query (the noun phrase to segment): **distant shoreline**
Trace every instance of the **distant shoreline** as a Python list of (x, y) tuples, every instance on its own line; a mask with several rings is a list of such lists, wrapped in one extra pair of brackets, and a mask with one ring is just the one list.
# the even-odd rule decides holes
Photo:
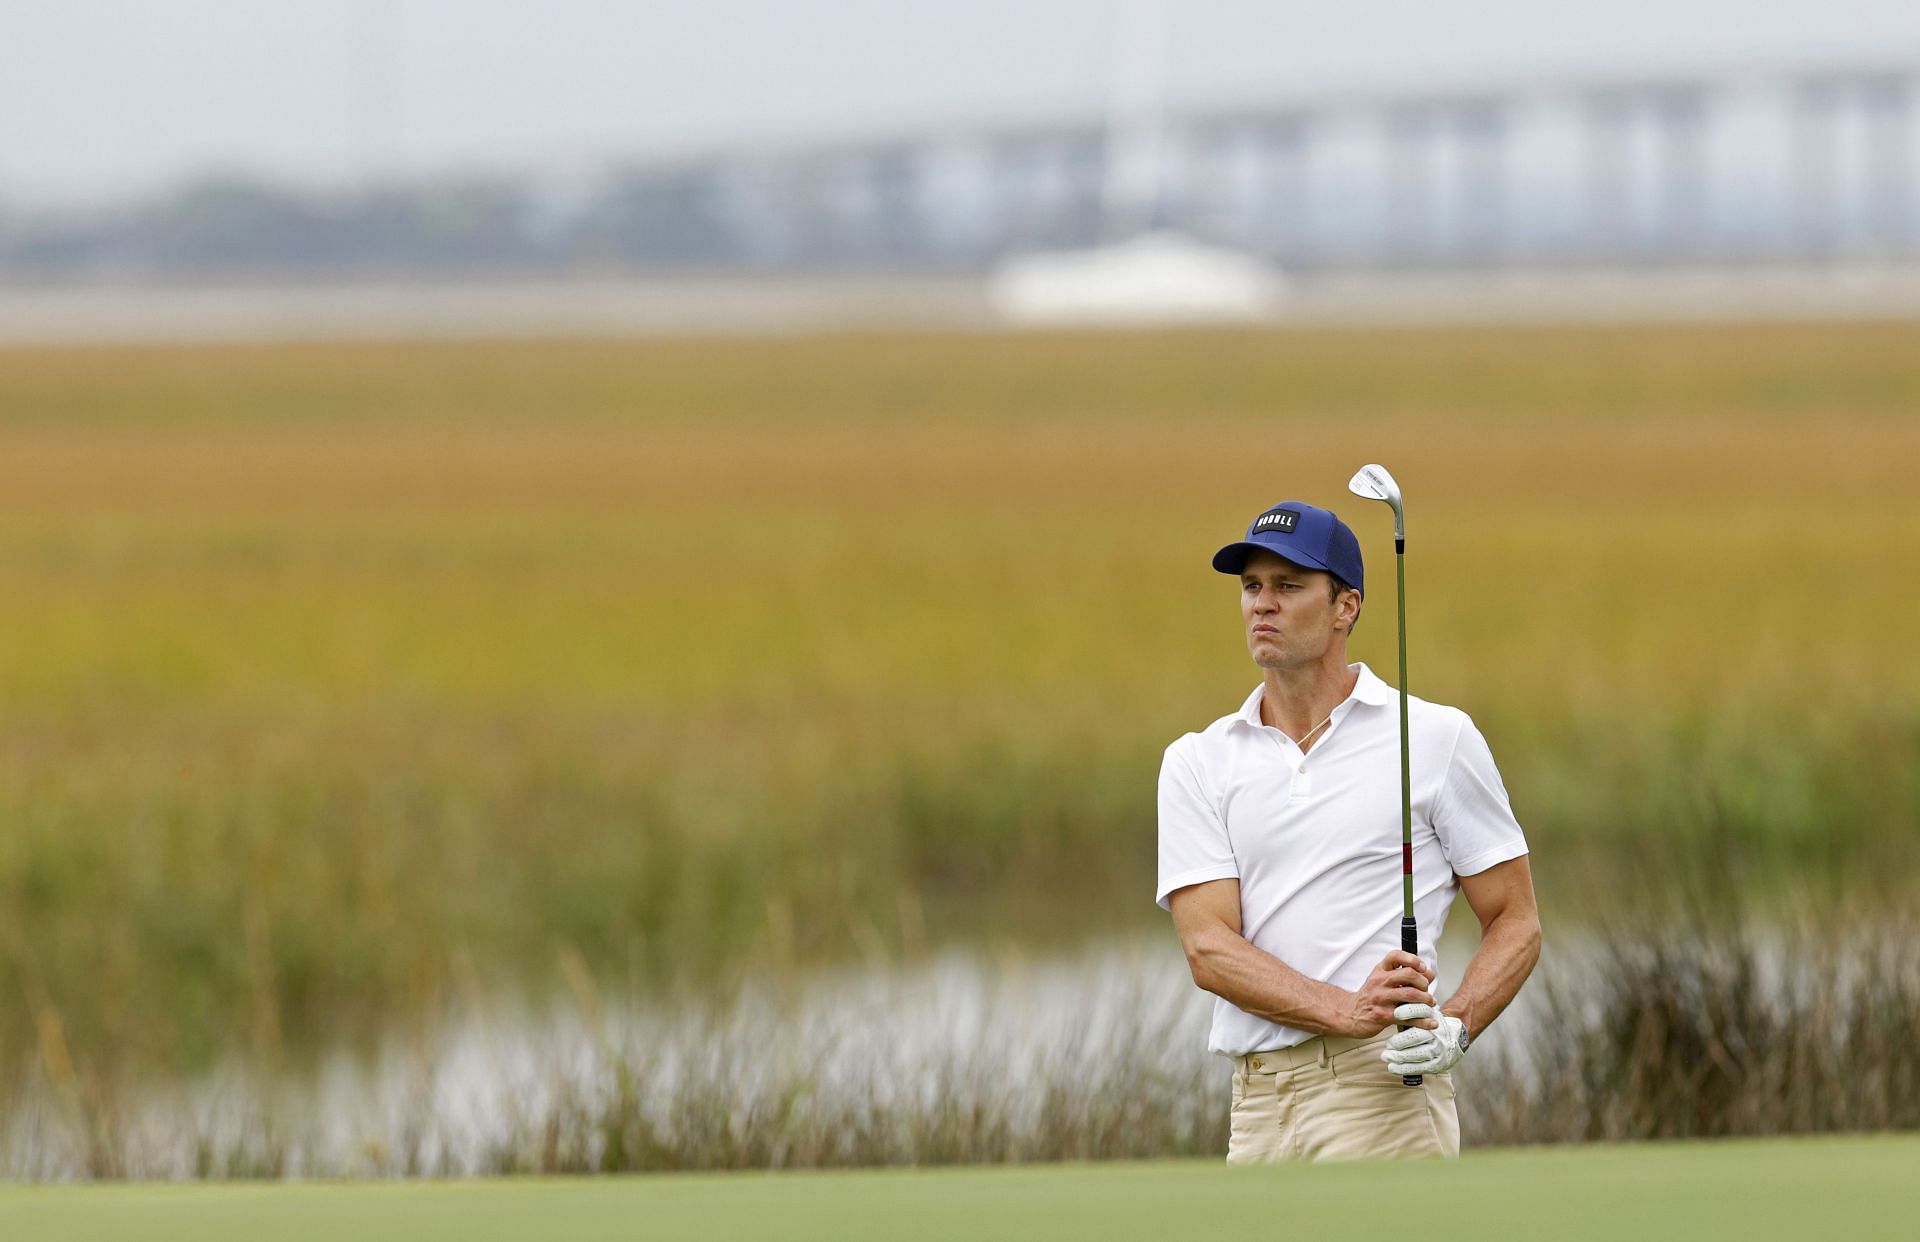
[[(984, 275), (816, 274), (769, 276), (721, 275), (564, 279), (400, 280), (0, 284), (0, 346), (415, 339), (768, 335), (850, 331), (993, 331), (1008, 326), (994, 316)], [(1920, 264), (1853, 263), (1842, 264), (1604, 269), (1525, 268), (1461, 271), (1342, 272), (1295, 278), (1281, 309), (1265, 321), (1279, 327), (1396, 324), (1898, 319), (1920, 317)]]

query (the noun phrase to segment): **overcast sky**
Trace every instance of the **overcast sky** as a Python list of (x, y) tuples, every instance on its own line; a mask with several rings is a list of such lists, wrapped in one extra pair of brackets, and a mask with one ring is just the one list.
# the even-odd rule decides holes
[[(1101, 108), (1108, 92), (1118, 5), (1139, 0), (629, 0), (0, 0), (0, 201), (77, 202), (149, 191), (204, 171), (238, 169), (312, 182), (466, 167), (581, 169), (610, 156), (960, 122), (1087, 113)], [(1920, 63), (1920, 4), (1904, 0), (1617, 0), (1581, 6), (1502, 0), (1450, 4), (1391, 0), (1342, 5), (1276, 0), (1184, 0), (1169, 5), (1166, 74), (1171, 102), (1272, 97), (1326, 90), (1549, 79), (1562, 75), (1859, 61)]]

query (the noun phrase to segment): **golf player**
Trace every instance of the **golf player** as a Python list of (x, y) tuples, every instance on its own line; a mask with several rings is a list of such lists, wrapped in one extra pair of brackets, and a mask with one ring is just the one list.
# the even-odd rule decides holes
[[(1257, 516), (1244, 539), (1219, 549), (1212, 567), (1237, 579), (1245, 641), (1263, 679), (1238, 709), (1166, 748), (1158, 789), (1158, 905), (1170, 911), (1196, 985), (1215, 995), (1209, 1049), (1233, 1060), (1228, 1164), (1392, 1156), (1457, 1156), (1460, 1136), (1450, 1071), (1516, 994), (1539, 958), (1540, 932), (1525, 843), (1486, 741), (1464, 711), (1411, 697), (1408, 704), (1415, 905), (1420, 953), (1399, 949), (1403, 909), (1399, 694), (1361, 663), (1348, 664), (1347, 643), (1365, 600), (1359, 541), (1333, 511), (1285, 500)], [(1481, 941), (1452, 995), (1437, 1003), (1435, 944), (1459, 890), (1481, 923)]]

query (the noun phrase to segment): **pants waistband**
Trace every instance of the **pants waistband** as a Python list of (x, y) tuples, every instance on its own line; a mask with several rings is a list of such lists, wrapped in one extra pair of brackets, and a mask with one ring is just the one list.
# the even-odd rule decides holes
[(1318, 1036), (1285, 1048), (1259, 1051), (1234, 1057), (1235, 1063), (1240, 1069), (1255, 1072), (1271, 1072), (1314, 1064), (1325, 1065), (1333, 1058), (1353, 1049), (1382, 1041), (1391, 1036), (1395, 1028), (1390, 1026), (1381, 1032), (1365, 1038), (1330, 1035)]

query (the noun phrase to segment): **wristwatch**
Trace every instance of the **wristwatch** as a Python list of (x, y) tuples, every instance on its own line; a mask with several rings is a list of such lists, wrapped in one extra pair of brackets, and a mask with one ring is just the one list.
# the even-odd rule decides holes
[(1463, 1020), (1461, 1024), (1459, 1048), (1462, 1053), (1468, 1050), (1471, 1041), (1471, 1037)]

